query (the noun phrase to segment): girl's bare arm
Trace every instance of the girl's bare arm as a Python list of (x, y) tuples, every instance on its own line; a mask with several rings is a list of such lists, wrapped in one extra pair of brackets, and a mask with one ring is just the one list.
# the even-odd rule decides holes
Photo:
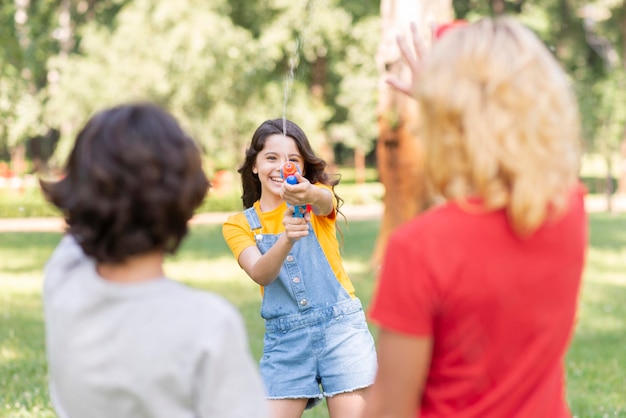
[(380, 329), (378, 339), (377, 350), (379, 363), (375, 383), (369, 390), (366, 411), (363, 418), (404, 418), (415, 417), (420, 403), (432, 355), (433, 339), (411, 336), (384, 329)]
[(285, 260), (292, 248), (295, 242), (302, 237), (308, 235), (308, 224), (306, 218), (301, 218), (293, 217), (294, 210), (291, 206), (285, 213), (283, 220), (285, 231), (279, 238), (275, 244), (263, 255), (256, 246), (251, 246), (243, 250), (239, 256), (238, 261), (240, 265), (253, 281), (260, 285), (265, 286), (269, 285), (276, 279)]

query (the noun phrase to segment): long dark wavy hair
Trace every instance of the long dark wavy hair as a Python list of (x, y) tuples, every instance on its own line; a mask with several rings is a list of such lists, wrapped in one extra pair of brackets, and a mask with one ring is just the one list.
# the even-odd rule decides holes
[(74, 236), (86, 254), (101, 262), (119, 263), (131, 256), (157, 250), (173, 254), (188, 231), (187, 222), (206, 196), (210, 184), (203, 170), (199, 151), (193, 140), (185, 134), (173, 116), (155, 105), (145, 103), (124, 105), (102, 111), (91, 118), (78, 135), (65, 168), (65, 177), (55, 182), (41, 181), (41, 187), (47, 199), (63, 212), (68, 226), (68, 233)]
[(305, 173), (304, 177), (311, 183), (321, 183), (332, 187), (333, 192), (338, 203), (337, 211), (344, 201), (334, 192), (334, 187), (340, 180), (331, 180), (326, 170), (327, 163), (315, 154), (305, 133), (299, 126), (290, 120), (280, 118), (263, 122), (254, 132), (250, 145), (246, 151), (244, 163), (238, 170), (241, 176), (243, 190), (242, 199), (244, 208), (250, 208), (261, 196), (261, 184), (257, 174), (252, 171), (258, 154), (264, 147), (267, 138), (275, 134), (286, 135), (294, 140), (300, 153), (304, 160), (303, 172)]

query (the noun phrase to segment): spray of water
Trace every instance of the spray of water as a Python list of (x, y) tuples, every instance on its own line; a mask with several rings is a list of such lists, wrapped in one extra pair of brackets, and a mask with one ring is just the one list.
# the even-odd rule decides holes
[(296, 39), (294, 51), (292, 55), (289, 60), (289, 70), (285, 78), (284, 83), (283, 108), (283, 135), (286, 136), (286, 113), (287, 105), (289, 97), (293, 84), (295, 72), (299, 62), (299, 52), (300, 46), (301, 36), (297, 39)]
[(308, 0), (306, 3), (304, 13), (304, 20), (297, 38), (295, 42), (293, 51), (289, 59), (289, 69), (285, 77), (284, 82), (283, 109), (283, 135), (286, 135), (286, 123), (287, 105), (292, 88), (295, 75), (300, 59), (300, 51), (305, 39), (305, 30), (311, 25), (309, 25), (312, 15), (313, 0)]

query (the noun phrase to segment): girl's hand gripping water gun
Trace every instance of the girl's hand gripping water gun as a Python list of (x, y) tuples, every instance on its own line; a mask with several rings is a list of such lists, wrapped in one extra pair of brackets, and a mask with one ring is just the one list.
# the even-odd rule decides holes
[[(294, 163), (290, 161), (286, 161), (281, 168), (281, 178), (289, 184), (296, 185), (298, 182), (295, 176), (296, 172), (300, 173), (299, 167)], [(298, 206), (294, 206), (294, 217), (302, 218), (307, 210), (307, 205), (302, 205)]]

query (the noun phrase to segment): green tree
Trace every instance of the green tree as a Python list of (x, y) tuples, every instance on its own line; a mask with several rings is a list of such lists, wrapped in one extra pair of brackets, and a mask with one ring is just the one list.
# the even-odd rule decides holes
[[(505, 13), (514, 14), (536, 32), (553, 51), (572, 79), (579, 100), (587, 151), (602, 154), (607, 162), (607, 185), (612, 185), (612, 168), (610, 163), (615, 155), (622, 154), (622, 168), (619, 189), (626, 194), (626, 137), (625, 110), (626, 92), (624, 81), (626, 40), (626, 2), (617, 0), (542, 0), (538, 2), (497, 0), (488, 3), (471, 0), (455, 0), (454, 5), (457, 16), (472, 19), (485, 15)], [(607, 187), (608, 198), (612, 192), (611, 187)]]
[(97, 16), (101, 23), (106, 24), (126, 0), (16, 0), (0, 4), (0, 37), (3, 47), (0, 53), (0, 123), (2, 127), (0, 131), (0, 158), (5, 158), (9, 155), (23, 154), (25, 142), (34, 137), (47, 136), (52, 128), (46, 124), (42, 116), (44, 104), (47, 99), (46, 90), (50, 83), (54, 83), (55, 76), (49, 72), (47, 65), (48, 58), (72, 52), (80, 40), (75, 34), (75, 29), (85, 23), (95, 20)]
[(248, 92), (256, 79), (254, 71), (248, 65), (258, 52), (248, 32), (233, 25), (221, 9), (227, 2), (206, 7), (206, 2), (195, 0), (182, 0), (175, 3), (144, 0), (136, 0), (121, 9), (112, 27), (90, 24), (83, 27), (79, 52), (64, 59), (59, 57), (50, 61), (50, 65), (60, 76), (57, 88), (50, 92), (50, 99), (46, 107), (46, 120), (49, 125), (58, 126), (66, 124), (58, 157), (63, 158), (76, 131), (91, 114), (101, 108), (127, 101), (150, 100), (165, 106), (176, 115), (206, 150), (219, 158), (220, 154), (227, 154), (246, 125), (245, 118), (235, 118), (237, 114), (245, 115)]
[[(301, 124), (319, 149), (328, 149), (328, 125), (345, 122), (353, 110), (335, 111), (342, 85), (372, 73), (373, 63), (354, 62), (348, 72), (343, 64), (346, 48), (362, 48), (357, 44), (364, 39), (351, 37), (353, 16), (331, 1), (321, 0), (296, 6), (285, 0), (238, 2), (217, 1), (210, 4), (196, 0), (183, 0), (175, 4), (150, 0), (136, 0), (123, 6), (109, 26), (92, 22), (81, 26), (79, 48), (68, 56), (57, 55), (48, 62), (51, 72), (58, 75), (58, 82), (50, 86), (45, 107), (45, 121), (48, 126), (62, 126), (62, 140), (56, 159), (62, 160), (77, 129), (96, 109), (129, 100), (153, 100), (170, 109), (202, 144), (214, 169), (236, 166), (254, 128), (265, 119), (285, 116)], [(256, 20), (250, 11), (259, 11)], [(365, 142), (373, 139), (368, 132)]]

